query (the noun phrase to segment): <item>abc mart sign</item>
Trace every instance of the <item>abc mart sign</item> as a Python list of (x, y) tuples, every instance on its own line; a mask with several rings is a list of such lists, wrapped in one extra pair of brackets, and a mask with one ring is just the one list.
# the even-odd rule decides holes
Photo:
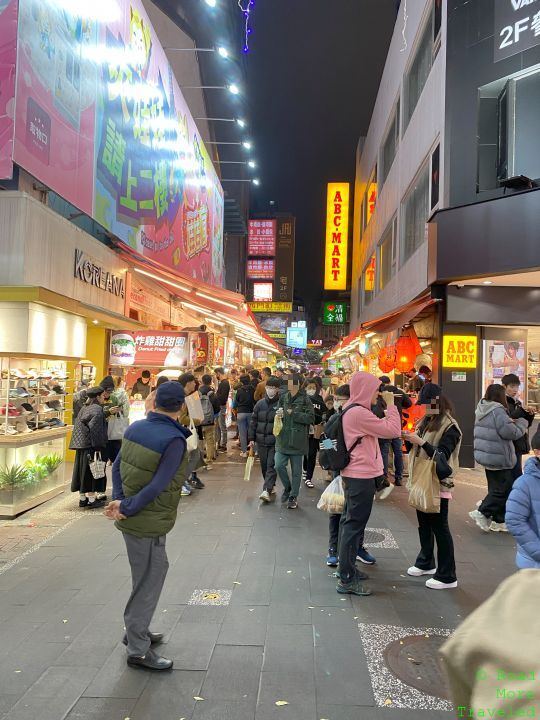
[(540, 44), (540, 0), (493, 0), (495, 8), (494, 53), (495, 63)]

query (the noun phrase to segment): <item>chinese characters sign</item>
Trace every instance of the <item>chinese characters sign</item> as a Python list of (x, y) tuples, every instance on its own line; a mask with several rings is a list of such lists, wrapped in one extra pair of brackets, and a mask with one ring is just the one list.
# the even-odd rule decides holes
[(253, 293), (254, 301), (253, 305), (272, 305), (273, 293), (273, 282), (255, 282), (253, 285)]
[(267, 256), (271, 257), (275, 256), (276, 246), (276, 220), (249, 220), (248, 239), (248, 256)]
[(345, 290), (347, 286), (348, 233), (349, 219), (349, 183), (328, 183), (326, 243), (324, 290)]
[(141, 254), (201, 281), (223, 285), (223, 192), (209, 156), (161, 46), (140, 0), (97, 0), (97, 5), (49, 0), (20, 0), (14, 160), (37, 178)]
[(113, 333), (111, 340), (110, 364), (116, 366), (138, 366), (172, 368), (181, 368), (187, 366), (190, 351), (188, 332), (158, 331), (137, 331), (135, 332), (121, 332)]
[(292, 302), (249, 302), (248, 304), (250, 309), (252, 312), (275, 313), (292, 313)]
[(247, 277), (250, 279), (266, 279), (273, 280), (275, 272), (275, 261), (272, 259), (247, 259)]
[(477, 336), (455, 336), (445, 335), (443, 338), (443, 349), (442, 366), (446, 368), (460, 368), (475, 369), (477, 365), (477, 358), (478, 354), (477, 347)]
[(276, 270), (273, 299), (282, 302), (292, 302), (294, 291), (295, 251), (295, 218), (291, 216), (278, 219), (277, 225)]
[(364, 292), (373, 292), (375, 289), (376, 267), (376, 255), (373, 255), (370, 260), (364, 272)]
[(323, 309), (323, 324), (343, 324), (347, 322), (347, 305), (344, 303), (325, 302)]
[(5, 179), (11, 178), (13, 169), (12, 161), (13, 147), (13, 116), (15, 92), (17, 25), (17, 0), (0, 0), (0, 7), (0, 178)]
[(504, 59), (540, 44), (540, 3), (536, 0), (495, 0), (494, 62)]

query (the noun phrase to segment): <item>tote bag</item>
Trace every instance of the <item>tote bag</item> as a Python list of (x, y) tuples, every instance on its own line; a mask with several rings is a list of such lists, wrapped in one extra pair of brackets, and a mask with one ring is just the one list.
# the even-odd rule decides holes
[(89, 462), (89, 468), (92, 475), (95, 480), (99, 480), (106, 476), (106, 462), (102, 460), (100, 452), (95, 452), (92, 460), (91, 454), (88, 454)]
[(440, 512), (440, 484), (436, 472), (436, 464), (433, 459), (427, 459), (415, 457), (412, 470), (412, 476), (410, 480), (409, 495), (408, 499), (409, 505), (422, 512), (430, 514)]
[(119, 413), (116, 415), (111, 415), (108, 421), (108, 440), (122, 440), (129, 425), (129, 419), (122, 414), (124, 413)]

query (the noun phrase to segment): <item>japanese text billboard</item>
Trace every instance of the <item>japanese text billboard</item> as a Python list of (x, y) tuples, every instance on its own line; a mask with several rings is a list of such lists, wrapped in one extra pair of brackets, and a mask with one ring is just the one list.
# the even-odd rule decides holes
[(12, 177), (13, 127), (15, 100), (15, 74), (17, 31), (17, 0), (0, 0), (0, 178), (5, 179)]
[(276, 220), (249, 220), (248, 231), (248, 256), (275, 256), (276, 250)]
[(187, 366), (190, 355), (189, 334), (185, 332), (163, 331), (121, 331), (113, 333), (111, 339), (110, 366), (138, 366), (172, 368), (182, 368)]
[(349, 183), (328, 183), (325, 265), (324, 290), (346, 290), (347, 286), (348, 236), (349, 216)]
[(14, 160), (38, 179), (141, 254), (201, 281), (223, 285), (223, 192), (210, 159), (163, 50), (146, 15), (141, 0), (94, 0), (86, 4), (63, 0), (20, 0)]

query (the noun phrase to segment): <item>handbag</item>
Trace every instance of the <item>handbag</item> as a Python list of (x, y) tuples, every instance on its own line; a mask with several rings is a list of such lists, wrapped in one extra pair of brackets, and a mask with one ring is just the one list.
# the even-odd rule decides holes
[(322, 424), (317, 424), (313, 426), (313, 435), (314, 439), (318, 440), (320, 439), (322, 434), (323, 434), (323, 424), (321, 423)]
[(439, 483), (449, 490), (455, 486), (453, 482), (450, 478), (453, 473), (453, 469), (449, 464), (444, 454), (440, 450), (435, 450), (433, 459), (436, 466), (436, 473)]
[(430, 514), (440, 512), (440, 483), (436, 471), (436, 463), (434, 459), (426, 459), (415, 456), (412, 471), (412, 477), (410, 477), (408, 502), (410, 506), (422, 512)]
[(95, 452), (94, 454), (93, 461), (91, 454), (88, 454), (89, 460), (89, 468), (92, 475), (95, 480), (99, 480), (106, 476), (106, 462), (102, 460), (100, 452)]
[(255, 455), (251, 449), (246, 462), (244, 477), (244, 481), (249, 482), (251, 474), (255, 461)]
[(108, 421), (107, 430), (109, 440), (122, 440), (126, 431), (129, 426), (129, 419), (122, 414), (124, 413), (119, 413), (116, 415), (111, 415)]
[(192, 452), (199, 449), (199, 440), (196, 428), (193, 420), (191, 418), (189, 428), (191, 435), (187, 439), (186, 443), (187, 451)]

